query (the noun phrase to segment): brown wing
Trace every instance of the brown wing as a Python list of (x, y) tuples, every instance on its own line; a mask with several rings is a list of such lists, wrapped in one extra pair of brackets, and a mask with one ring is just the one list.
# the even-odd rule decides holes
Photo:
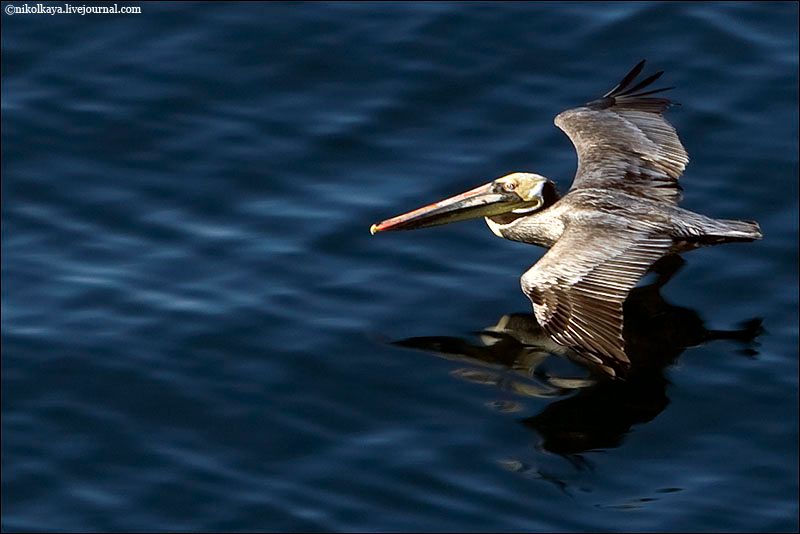
[(664, 73), (657, 73), (630, 87), (644, 66), (643, 60), (613, 89), (602, 98), (580, 107), (564, 111), (555, 118), (555, 124), (567, 134), (576, 148), (578, 159), (578, 169), (571, 189), (588, 188), (617, 189), (633, 195), (677, 204), (681, 196), (678, 180), (690, 160), (675, 130), (661, 115), (673, 102), (664, 98), (653, 98), (648, 96), (671, 88), (640, 92)]
[(560, 239), (521, 279), (522, 288), (532, 301), (536, 318), (548, 334), (559, 343), (578, 349), (597, 363), (626, 367), (628, 363), (623, 336), (623, 304), (628, 294), (653, 263), (668, 252), (672, 244), (672, 238), (649, 235), (646, 230), (633, 230), (627, 227), (619, 228), (587, 221), (586, 224), (568, 226)]

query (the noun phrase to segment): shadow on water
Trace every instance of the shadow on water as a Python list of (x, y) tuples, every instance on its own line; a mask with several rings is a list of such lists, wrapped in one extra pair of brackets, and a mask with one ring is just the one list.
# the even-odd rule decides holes
[[(578, 353), (554, 343), (537, 323), (532, 313), (505, 314), (497, 323), (478, 332), (479, 344), (457, 337), (434, 336), (409, 338), (392, 343), (398, 346), (422, 350), (449, 359), (469, 364), (469, 368), (457, 369), (453, 374), (469, 381), (493, 385), (523, 397), (556, 398), (536, 415), (520, 420), (522, 424), (539, 433), (541, 449), (563, 456), (579, 468), (587, 463), (580, 453), (618, 447), (633, 425), (650, 422), (669, 405), (666, 371), (686, 349), (717, 340), (731, 340), (740, 343), (739, 354), (756, 357), (756, 339), (763, 331), (760, 318), (749, 319), (733, 330), (708, 330), (696, 311), (668, 303), (659, 291), (686, 262), (680, 256), (667, 256), (651, 268), (657, 277), (652, 283), (633, 289), (625, 303), (624, 337), (632, 366), (626, 380), (612, 379)], [(517, 407), (513, 402), (496, 406), (502, 411), (516, 411)]]

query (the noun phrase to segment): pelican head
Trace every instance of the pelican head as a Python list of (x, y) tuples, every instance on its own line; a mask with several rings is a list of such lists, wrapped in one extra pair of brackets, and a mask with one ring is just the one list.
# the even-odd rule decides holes
[(405, 230), (434, 226), (481, 217), (493, 217), (505, 215), (516, 217), (526, 216), (542, 208), (545, 204), (545, 187), (550, 181), (545, 177), (531, 173), (516, 172), (496, 179), (489, 183), (452, 197), (397, 216), (372, 225), (370, 231), (373, 235), (379, 232)]

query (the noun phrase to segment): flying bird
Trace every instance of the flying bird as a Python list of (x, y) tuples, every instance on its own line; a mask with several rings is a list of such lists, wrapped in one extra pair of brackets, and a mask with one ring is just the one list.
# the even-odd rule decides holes
[(662, 115), (674, 102), (654, 95), (673, 88), (647, 89), (663, 74), (663, 70), (637, 81), (646, 61), (642, 60), (617, 85), (600, 98), (557, 115), (554, 122), (571, 140), (578, 155), (578, 167), (570, 190), (562, 197), (553, 181), (536, 173), (514, 172), (466, 192), (372, 225), (370, 233), (424, 228), (483, 216), (495, 236), (546, 247), (550, 250), (520, 278), (522, 289), (532, 303), (535, 317), (546, 333), (559, 343), (579, 351), (592, 360), (623, 371), (630, 365), (623, 337), (623, 302), (637, 283), (659, 258), (704, 246), (732, 242), (749, 242), (763, 237), (757, 222), (715, 219), (678, 207), (682, 189), (678, 181), (690, 159), (674, 128)]

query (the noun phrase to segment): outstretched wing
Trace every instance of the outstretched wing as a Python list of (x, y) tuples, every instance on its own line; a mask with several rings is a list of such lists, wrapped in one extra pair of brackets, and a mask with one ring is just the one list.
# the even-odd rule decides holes
[(560, 239), (521, 279), (522, 289), (531, 300), (537, 320), (547, 333), (558, 342), (577, 349), (590, 359), (604, 366), (613, 374), (613, 367), (627, 367), (629, 360), (626, 354), (623, 336), (623, 304), (630, 291), (653, 263), (668, 252), (672, 244), (672, 238), (650, 235), (645, 228), (640, 230), (587, 221), (587, 224), (568, 226)]
[(675, 204), (680, 200), (681, 190), (678, 180), (690, 160), (674, 128), (661, 114), (673, 103), (668, 99), (649, 96), (672, 88), (642, 91), (662, 75), (663, 70), (634, 84), (645, 63), (644, 59), (610, 91), (601, 98), (580, 107), (564, 111), (555, 118), (555, 124), (567, 134), (576, 148), (578, 159), (578, 169), (571, 189), (589, 188), (617, 189), (633, 195)]

